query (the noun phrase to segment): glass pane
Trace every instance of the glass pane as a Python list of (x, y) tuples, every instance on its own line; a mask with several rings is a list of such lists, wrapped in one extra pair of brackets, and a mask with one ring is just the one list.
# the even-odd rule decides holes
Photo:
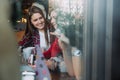
[(49, 0), (49, 14), (54, 10), (56, 10), (58, 15), (58, 20), (59, 18), (58, 23), (59, 27), (61, 27), (65, 30), (65, 34), (70, 38), (70, 42), (72, 46), (75, 46), (81, 50), (82, 50), (82, 42), (83, 34), (84, 18), (84, 4), (85, 0)]
[[(55, 24), (57, 24), (57, 28), (53, 25), (54, 26), (56, 30), (54, 31), (60, 34), (62, 33), (64, 36), (62, 39), (63, 41), (64, 42), (58, 45), (61, 47), (61, 44), (63, 44), (62, 49), (63, 47), (62, 51), (64, 63), (63, 65), (62, 63), (58, 66), (63, 66), (65, 63), (65, 68), (68, 68), (66, 69), (62, 69), (61, 73), (56, 73), (51, 71), (52, 78), (55, 79), (59, 78), (59, 80), (66, 79), (68, 78), (68, 80), (70, 79), (74, 80), (75, 78), (78, 80), (79, 80), (83, 77), (82, 74), (82, 67), (83, 67), (82, 63), (83, 45), (83, 36), (84, 20), (85, 15), (84, 11), (85, 5), (85, 0), (16, 0), (16, 2), (11, 2), (12, 6), (14, 6), (13, 10), (14, 10), (15, 7), (17, 11), (16, 12), (12, 11), (13, 15), (11, 16), (12, 18), (11, 22), (13, 23), (14, 28), (16, 32), (17, 39), (18, 43), (22, 38), (24, 34), (24, 32), (26, 28), (28, 9), (32, 4), (35, 1), (44, 5), (46, 13), (47, 13), (46, 16), (47, 20), (52, 22), (52, 18), (54, 18), (56, 22)], [(17, 18), (16, 15), (19, 15)], [(15, 18), (15, 19), (13, 18), (14, 16)], [(63, 71), (67, 70), (66, 71), (66, 72)], [(26, 62), (25, 64), (27, 64)]]
[[(53, 14), (53, 12), (56, 12), (57, 16), (56, 19), (58, 27), (57, 25), (57, 27), (61, 29), (61, 33), (62, 31), (68, 39), (69, 39), (71, 48), (71, 51), (74, 51), (70, 53), (72, 54), (72, 60), (69, 58), (71, 57), (67, 58), (67, 59), (73, 62), (69, 64), (67, 64), (67, 68), (71, 68), (68, 66), (72, 65), (73, 67), (74, 74), (77, 80), (81, 79), (83, 77), (82, 74), (82, 70), (83, 64), (82, 66), (83, 57), (82, 59), (83, 45), (83, 33), (84, 21), (85, 21), (84, 19), (85, 15), (84, 11), (85, 5), (85, 0), (49, 0), (49, 15)], [(63, 52), (63, 57), (66, 59), (66, 56), (69, 56), (70, 52), (66, 50), (67, 54)], [(80, 51), (81, 53), (80, 57), (79, 55), (78, 57), (76, 53), (75, 55), (75, 51)], [(64, 61), (67, 63), (69, 63), (69, 61)]]

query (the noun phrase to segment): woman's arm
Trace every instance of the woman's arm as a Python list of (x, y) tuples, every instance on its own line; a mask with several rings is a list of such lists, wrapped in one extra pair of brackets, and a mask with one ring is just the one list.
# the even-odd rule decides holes
[(71, 47), (69, 43), (69, 39), (63, 35), (59, 36), (62, 38), (59, 38), (58, 42), (61, 49), (62, 49), (64, 61), (65, 61), (65, 64), (68, 64), (66, 66), (68, 74), (71, 76), (75, 76), (74, 73), (73, 65), (72, 60), (72, 58)]

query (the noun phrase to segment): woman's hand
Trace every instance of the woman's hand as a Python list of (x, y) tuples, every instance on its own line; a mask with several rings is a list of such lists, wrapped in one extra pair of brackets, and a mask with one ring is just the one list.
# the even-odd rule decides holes
[(69, 39), (68, 38), (63, 35), (65, 34), (62, 35), (61, 33), (61, 36), (58, 40), (59, 47), (63, 50), (61, 51), (65, 51), (68, 47), (70, 47)]
[(70, 44), (69, 39), (63, 34), (62, 33), (58, 39), (64, 43), (66, 44)]
[(34, 69), (36, 68), (36, 65), (34, 64), (35, 65), (29, 64), (28, 65)]
[(62, 33), (60, 29), (57, 28), (54, 32), (50, 32), (51, 35), (54, 35), (59, 38)]
[(52, 70), (56, 70), (55, 69), (57, 66), (57, 64), (54, 60), (50, 59), (48, 60), (45, 61), (45, 62), (48, 68)]

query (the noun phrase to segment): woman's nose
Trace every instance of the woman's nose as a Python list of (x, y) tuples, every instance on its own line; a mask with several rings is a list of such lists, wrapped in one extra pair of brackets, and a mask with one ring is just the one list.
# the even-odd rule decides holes
[(52, 17), (51, 22), (52, 23), (56, 22), (55, 21)]
[(52, 17), (50, 21), (51, 21), (52, 24), (53, 21)]
[(38, 22), (41, 23), (43, 22), (39, 19)]

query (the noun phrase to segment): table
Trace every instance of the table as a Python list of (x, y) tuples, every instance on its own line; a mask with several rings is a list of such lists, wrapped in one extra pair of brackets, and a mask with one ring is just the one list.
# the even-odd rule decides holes
[(54, 72), (50, 72), (51, 74), (52, 80), (76, 80), (75, 77), (72, 77), (67, 74), (69, 73), (64, 73)]

